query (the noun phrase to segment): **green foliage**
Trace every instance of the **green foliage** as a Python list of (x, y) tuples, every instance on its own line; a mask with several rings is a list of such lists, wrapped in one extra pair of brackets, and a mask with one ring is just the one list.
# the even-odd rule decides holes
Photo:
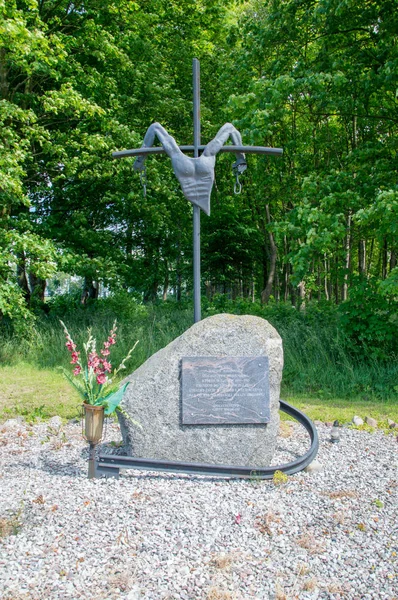
[(6, 317), (13, 319), (15, 331), (24, 334), (33, 320), (33, 315), (27, 308), (26, 303), (20, 290), (16, 283), (0, 279), (0, 316)]
[[(130, 159), (112, 161), (112, 150), (139, 145), (150, 122), (160, 120), (181, 144), (192, 140), (191, 63), (193, 54), (202, 60), (202, 139), (207, 142), (223, 122), (231, 119), (242, 131), (244, 142), (284, 147), (284, 159), (249, 155), (242, 195), (232, 197), (231, 156), (218, 156), (211, 219), (202, 219), (202, 282), (206, 288), (205, 314), (221, 311), (263, 315), (282, 329), (286, 339), (286, 382), (291, 387), (327, 395), (347, 386), (347, 393), (389, 395), (396, 384), (380, 365), (397, 353), (398, 246), (397, 153), (397, 12), (392, 2), (377, 1), (361, 6), (353, 1), (324, 0), (314, 3), (291, 0), (264, 2), (169, 0), (132, 1), (0, 0), (0, 317), (3, 329), (19, 337), (23, 356), (38, 348), (43, 365), (52, 363), (51, 348), (58, 345), (53, 327), (55, 315), (75, 321), (78, 336), (94, 321), (100, 333), (120, 314), (126, 332), (146, 330), (145, 342), (138, 351), (137, 363), (190, 324), (189, 300), (192, 286), (191, 207), (180, 192), (167, 157), (148, 159), (148, 190), (144, 198)], [(54, 297), (44, 304), (45, 282), (59, 271), (81, 277), (84, 288), (72, 298)], [(161, 294), (179, 299), (179, 310), (171, 302), (155, 308), (140, 302), (158, 301)], [(100, 282), (115, 292), (108, 300), (94, 303)], [(265, 308), (257, 300), (270, 282), (270, 295)], [(9, 358), (8, 338), (1, 351)], [(311, 349), (300, 357), (299, 347)], [(334, 364), (340, 366), (333, 383)]]
[(380, 282), (378, 291), (384, 296), (389, 297), (393, 302), (397, 298), (398, 294), (398, 266), (397, 268), (392, 269), (389, 275), (386, 280)]
[[(149, 3), (114, 0), (105, 3), (89, 0), (72, 4), (66, 0), (0, 1), (0, 158), (0, 227), (6, 230), (19, 229), (24, 250), (20, 253), (10, 239), (0, 239), (0, 248), (7, 257), (7, 269), (0, 271), (0, 289), (15, 282), (15, 268), (23, 275), (13, 295), (4, 295), (3, 314), (15, 320), (24, 318), (23, 308), (29, 309), (32, 283), (27, 283), (30, 273), (41, 279), (51, 277), (55, 263), (59, 269), (83, 277), (88, 288), (100, 282), (113, 287), (132, 287), (149, 299), (155, 299), (160, 285), (177, 285), (186, 274), (186, 261), (180, 259), (190, 243), (190, 207), (177, 189), (174, 178), (164, 160), (150, 160), (148, 194), (142, 199), (138, 178), (132, 176), (131, 161), (112, 161), (111, 151), (138, 144), (150, 122), (157, 118), (184, 143), (191, 135), (191, 83), (190, 68), (193, 54), (201, 56), (203, 74), (215, 72), (213, 53), (228, 27), (229, 3), (185, 0), (181, 2), (158, 0)], [(203, 125), (205, 129), (211, 110), (203, 108)], [(35, 256), (35, 241), (41, 242), (42, 256)], [(210, 87), (214, 93), (219, 93), (215, 78)]]
[(398, 354), (398, 313), (396, 299), (378, 293), (377, 282), (366, 280), (362, 280), (355, 286), (351, 292), (349, 300), (340, 305), (341, 319), (343, 329), (349, 337), (353, 345), (353, 350), (357, 353), (366, 353), (376, 358), (387, 359)]
[(18, 416), (23, 417), (26, 421), (33, 422), (44, 419), (48, 418), (49, 414), (44, 404), (39, 405), (41, 406), (36, 406), (32, 409), (28, 408), (24, 408), (17, 405), (17, 406), (13, 407), (12, 414)]
[[(230, 100), (232, 118), (237, 119), (252, 143), (283, 146), (285, 155), (280, 163), (257, 161), (254, 174), (255, 188), (250, 190), (254, 218), (264, 232), (273, 230), (279, 252), (284, 252), (279, 269), (289, 273), (292, 284), (305, 283), (307, 294), (315, 292), (344, 299), (348, 288), (353, 289), (358, 273), (385, 279), (390, 258), (393, 269), (397, 251), (396, 175), (397, 77), (396, 13), (392, 3), (377, 1), (362, 7), (352, 2), (342, 3), (335, 0), (323, 0), (316, 3), (276, 0), (270, 3), (250, 2), (242, 18), (241, 43), (234, 49), (231, 69), (226, 71), (225, 77), (236, 77), (237, 91)], [(265, 204), (270, 204), (273, 222), (263, 227)], [(288, 261), (290, 270), (282, 265)]]
[[(336, 398), (390, 401), (396, 400), (398, 392), (398, 367), (395, 361), (379, 359), (380, 353), (361, 351), (359, 345), (354, 352), (352, 341), (342, 327), (340, 311), (329, 303), (309, 305), (306, 311), (299, 311), (287, 303), (273, 303), (263, 306), (242, 300), (231, 301), (224, 296), (218, 296), (214, 304), (203, 304), (203, 317), (222, 312), (241, 314), (252, 314), (265, 318), (275, 326), (283, 339), (284, 353), (283, 393), (292, 394), (298, 397), (315, 397), (326, 401)], [(180, 335), (192, 325), (193, 308), (191, 304), (180, 304), (172, 301), (153, 305), (140, 303), (124, 294), (120, 294), (121, 303), (119, 311), (117, 298), (110, 297), (76, 308), (75, 299), (71, 296), (69, 309), (65, 297), (62, 306), (64, 320), (77, 346), (81, 347), (86, 342), (88, 327), (96, 339), (105, 339), (114, 320), (117, 316), (119, 339), (113, 350), (113, 362), (118, 365), (130, 349), (132, 340), (141, 340), (130, 359), (129, 368), (132, 372), (158, 350)], [(65, 350), (65, 342), (58, 320), (58, 307), (56, 313), (37, 317), (31, 336), (19, 338), (3, 327), (3, 341), (0, 351), (0, 360), (5, 364), (17, 364), (22, 360), (46, 369), (61, 366), (70, 370), (68, 354)]]

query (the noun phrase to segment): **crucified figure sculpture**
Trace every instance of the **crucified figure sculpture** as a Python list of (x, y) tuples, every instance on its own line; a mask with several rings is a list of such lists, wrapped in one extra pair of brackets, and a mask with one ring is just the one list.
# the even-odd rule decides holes
[[(242, 146), (241, 133), (230, 123), (224, 124), (219, 130), (213, 140), (208, 143), (199, 157), (193, 158), (185, 156), (172, 136), (158, 123), (153, 123), (148, 129), (145, 135), (142, 147), (152, 147), (156, 136), (167, 154), (171, 159), (174, 171), (179, 181), (185, 197), (193, 204), (199, 206), (208, 216), (210, 212), (210, 196), (215, 178), (214, 171), (216, 155), (230, 136), (235, 146)], [(240, 175), (247, 167), (245, 156), (242, 152), (236, 152), (236, 161), (233, 166)], [(133, 168), (138, 171), (142, 171), (145, 167), (146, 155), (140, 155), (134, 162)]]

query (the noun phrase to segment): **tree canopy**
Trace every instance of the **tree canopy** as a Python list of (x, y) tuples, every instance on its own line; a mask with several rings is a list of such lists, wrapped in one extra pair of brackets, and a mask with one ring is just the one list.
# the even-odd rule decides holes
[(13, 319), (28, 318), (35, 306), (43, 305), (46, 281), (58, 271), (83, 277), (82, 301), (97, 297), (99, 281), (112, 289), (126, 288), (149, 300), (173, 295), (178, 299), (191, 291), (191, 208), (182, 195), (169, 163), (163, 157), (149, 159), (147, 194), (143, 196), (138, 175), (132, 171), (132, 159), (112, 160), (111, 151), (140, 145), (147, 127), (156, 119), (181, 143), (192, 142), (191, 62), (194, 56), (200, 59), (202, 75), (202, 140), (207, 141), (229, 119), (240, 129), (245, 143), (284, 147), (283, 159), (249, 156), (242, 194), (234, 197), (230, 156), (218, 156), (211, 217), (202, 219), (203, 240), (202, 289), (210, 298), (217, 292), (266, 301), (290, 300), (300, 308), (313, 298), (343, 305), (350, 328), (358, 327), (358, 320), (350, 320), (357, 304), (373, 303), (371, 308), (396, 327), (398, 198), (397, 175), (398, 82), (397, 10), (394, 1), (314, 0), (225, 0), (86, 0), (72, 3), (67, 0), (0, 0), (0, 314)]

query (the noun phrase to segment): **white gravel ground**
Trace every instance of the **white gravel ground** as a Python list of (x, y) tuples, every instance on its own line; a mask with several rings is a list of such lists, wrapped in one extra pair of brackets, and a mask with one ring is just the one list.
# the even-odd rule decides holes
[[(32, 426), (13, 420), (0, 426), (0, 597), (7, 600), (32, 599), (196, 599), (219, 600), (256, 598), (261, 599), (398, 599), (398, 507), (397, 438), (379, 431), (372, 433), (343, 428), (341, 444), (330, 444), (330, 427), (318, 425), (321, 443), (318, 459), (324, 468), (316, 474), (302, 473), (290, 477), (286, 484), (275, 486), (273, 482), (231, 480), (126, 471), (119, 480), (87, 480), (86, 475), (87, 444), (82, 440), (80, 424), (61, 425), (55, 417), (51, 422)], [(306, 435), (299, 425), (285, 425), (276, 460), (293, 459), (292, 453), (306, 449)], [(107, 440), (120, 440), (119, 428), (114, 424), (108, 427)]]

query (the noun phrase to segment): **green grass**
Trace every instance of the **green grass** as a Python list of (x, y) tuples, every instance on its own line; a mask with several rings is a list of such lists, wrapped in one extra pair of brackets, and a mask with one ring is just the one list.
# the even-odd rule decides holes
[(0, 371), (0, 421), (19, 416), (23, 416), (28, 421), (37, 418), (46, 418), (57, 415), (67, 419), (73, 418), (78, 416), (81, 403), (79, 397), (59, 372), (49, 369), (41, 369), (25, 363), (19, 363), (18, 365), (8, 366), (1, 366)]
[[(294, 395), (286, 394), (282, 398), (307, 414), (313, 420), (319, 420), (325, 422), (332, 422), (337, 419), (340, 423), (349, 423), (356, 414), (364, 419), (367, 416), (375, 418), (379, 424), (386, 424), (388, 418), (398, 423), (398, 403), (386, 402), (363, 401), (359, 398), (354, 398), (349, 400), (334, 398), (328, 400), (316, 398), (307, 398), (298, 397)], [(286, 415), (286, 419), (291, 418)]]
[[(23, 417), (28, 421), (40, 418), (46, 419), (58, 415), (65, 419), (79, 417), (81, 402), (80, 398), (59, 372), (53, 369), (38, 368), (26, 363), (20, 363), (16, 365), (0, 367), (0, 421), (19, 416)], [(281, 397), (307, 414), (312, 420), (350, 422), (354, 415), (374, 417), (379, 423), (386, 423), (388, 418), (398, 422), (398, 403), (391, 403), (364, 401), (359, 398), (354, 398), (350, 400), (334, 398), (326, 399), (303, 397), (286, 393)]]
[[(118, 322), (118, 341), (112, 352), (112, 364), (117, 366), (136, 340), (140, 340), (125, 373), (132, 372), (154, 353), (174, 339), (192, 325), (192, 305), (179, 306), (172, 302), (155, 305), (143, 305), (124, 294), (98, 302), (86, 309), (66, 298), (59, 298), (52, 307), (49, 315), (41, 315), (33, 328), (22, 337), (16, 337), (4, 328), (0, 354), (0, 419), (19, 414), (28, 418), (59, 415), (68, 419), (77, 415), (80, 400), (56, 368), (60, 366), (71, 368), (59, 317), (63, 319), (79, 348), (87, 339), (89, 326), (100, 347), (106, 338), (115, 318)], [(353, 415), (371, 416), (382, 422), (389, 418), (398, 421), (398, 362), (393, 356), (389, 362), (371, 359), (366, 351), (354, 352), (340, 327), (336, 310), (314, 305), (302, 313), (285, 304), (262, 306), (242, 301), (227, 302), (222, 298), (211, 304), (203, 302), (203, 317), (225, 311), (240, 314), (252, 313), (266, 318), (277, 328), (283, 340), (285, 359), (282, 387), (282, 397), (307, 413), (312, 419), (350, 421)]]

